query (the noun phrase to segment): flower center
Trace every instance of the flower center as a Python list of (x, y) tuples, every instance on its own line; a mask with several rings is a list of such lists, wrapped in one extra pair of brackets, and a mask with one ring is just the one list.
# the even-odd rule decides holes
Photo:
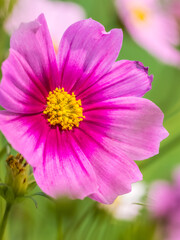
[(149, 14), (149, 13), (148, 9), (140, 7), (134, 7), (133, 9), (132, 7), (132, 11), (131, 9), (133, 17), (136, 22), (143, 23), (147, 21)]
[(135, 9), (134, 10), (133, 12), (137, 19), (141, 20), (139, 21), (144, 21), (146, 18), (146, 13), (141, 9), (137, 9), (139, 8)]
[(76, 100), (76, 97), (74, 93), (70, 94), (64, 91), (64, 88), (61, 89), (57, 88), (52, 92), (50, 91), (48, 96), (47, 99), (47, 106), (43, 113), (48, 115), (48, 121), (51, 125), (55, 126), (57, 124), (61, 126), (62, 130), (72, 130), (73, 127), (79, 127), (79, 123), (86, 117), (83, 114), (83, 109), (81, 106), (81, 100)]

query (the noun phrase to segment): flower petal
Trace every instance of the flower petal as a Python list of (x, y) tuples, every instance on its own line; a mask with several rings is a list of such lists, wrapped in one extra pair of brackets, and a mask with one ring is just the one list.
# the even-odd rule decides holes
[[(85, 18), (85, 14), (86, 15), (84, 10), (81, 6), (74, 2), (70, 2), (56, 1), (52, 2), (48, 1), (46, 1), (46, 10), (44, 6), (44, 11), (47, 21), (54, 44), (57, 48), (58, 50), (59, 43), (66, 29), (72, 24)], [(59, 22), (56, 25), (55, 22)]]
[(98, 186), (98, 191), (89, 196), (91, 198), (98, 201), (103, 203), (108, 204), (112, 203), (118, 195), (127, 193), (131, 191), (131, 184), (138, 181), (142, 180), (142, 176), (137, 165), (131, 160), (122, 152), (117, 148), (112, 139), (107, 138), (95, 131), (91, 129), (91, 124), (88, 128), (88, 124), (82, 122), (80, 128), (75, 130), (74, 137), (78, 143), (80, 147), (92, 165), (96, 174)]
[(123, 97), (121, 98), (117, 98), (94, 104), (84, 109), (84, 114), (86, 118), (81, 124), (81, 126), (86, 123), (87, 126), (95, 132), (101, 132), (103, 135), (115, 140), (120, 152), (121, 151), (124, 152), (127, 156), (134, 160), (142, 160), (153, 156), (159, 152), (159, 146), (161, 141), (169, 135), (163, 126), (163, 118), (164, 116), (162, 112), (155, 104), (148, 100), (136, 97)]
[(111, 70), (105, 75), (96, 83), (90, 87), (85, 91), (81, 94), (78, 97), (82, 100), (83, 104), (88, 104), (94, 102), (105, 101), (103, 100), (119, 97), (129, 96), (133, 96), (142, 97), (145, 93), (151, 89), (151, 84), (153, 76), (148, 76), (148, 67), (144, 67), (142, 63), (136, 61), (122, 60), (113, 64)]
[(91, 19), (80, 21), (70, 26), (66, 31), (63, 36), (60, 44), (58, 56), (59, 66), (61, 77), (61, 87), (64, 87), (66, 91), (70, 92), (75, 91), (76, 95), (83, 91), (96, 81), (106, 73), (107, 73), (118, 56), (122, 43), (122, 31), (119, 29), (114, 29), (107, 33), (104, 28), (101, 24)]
[(46, 21), (42, 13), (35, 21), (28, 23), (21, 24), (18, 30), (12, 35), (10, 43), (10, 47), (20, 53), (26, 60), (32, 69), (37, 78), (40, 80), (47, 90), (47, 91), (54, 90), (56, 86), (59, 86), (59, 81), (57, 65), (55, 54), (52, 41), (49, 32)]
[(21, 153), (28, 163), (34, 166), (34, 175), (38, 184), (44, 192), (52, 196), (65, 195), (76, 198), (83, 198), (97, 191), (97, 183), (96, 176), (92, 167), (88, 160), (76, 142), (71, 136), (71, 132), (63, 131), (64, 132), (59, 131), (59, 126), (51, 128), (45, 117), (41, 114), (31, 115), (19, 115), (4, 111), (0, 111), (0, 129), (14, 149)]
[(4, 26), (8, 33), (11, 34), (15, 31), (22, 22), (27, 22), (31, 21), (36, 18), (42, 13), (45, 15), (49, 29), (54, 45), (58, 47), (61, 38), (65, 30), (73, 23), (80, 20), (85, 18), (85, 13), (82, 7), (76, 3), (70, 2), (55, 1), (43, 0), (19, 0), (14, 7), (12, 13), (8, 17), (5, 22)]
[(48, 123), (44, 116), (42, 114), (30, 115), (20, 115), (12, 113), (5, 111), (0, 111), (0, 129), (14, 149), (23, 155), (23, 156), (28, 162), (30, 164), (33, 166), (37, 166), (40, 162), (42, 158), (44, 149), (44, 145), (46, 140), (46, 135), (47, 135), (50, 128)]
[(148, 202), (149, 208), (153, 215), (157, 217), (169, 217), (169, 213), (172, 213), (174, 206), (176, 209), (176, 195), (175, 195), (173, 187), (166, 181), (158, 181), (154, 183), (153, 183), (150, 189), (148, 198)]
[(50, 131), (47, 137), (45, 150), (43, 156), (43, 163), (37, 166), (34, 170), (34, 176), (39, 187), (46, 193), (54, 197), (62, 196), (62, 195), (71, 197), (72, 198), (78, 198), (82, 199), (87, 196), (97, 191), (97, 183), (96, 176), (92, 167), (89, 161), (84, 154), (78, 145), (76, 141), (72, 138), (71, 133), (73, 132), (63, 131), (59, 131), (59, 128), (56, 128), (56, 130)]
[(19, 113), (32, 113), (41, 112), (45, 108), (47, 92), (42, 83), (37, 78), (28, 64), (22, 56), (17, 52), (11, 49), (10, 54), (7, 60), (3, 64), (2, 69), (3, 77), (0, 86), (0, 103), (3, 107), (9, 111)]

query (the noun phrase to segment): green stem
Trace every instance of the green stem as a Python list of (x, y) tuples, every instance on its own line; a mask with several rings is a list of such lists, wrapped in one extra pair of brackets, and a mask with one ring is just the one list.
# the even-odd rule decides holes
[(3, 238), (5, 230), (7, 223), (8, 216), (12, 205), (8, 203), (7, 202), (6, 207), (3, 218), (1, 223), (0, 230), (0, 240), (3, 240)]
[(58, 229), (57, 236), (57, 240), (63, 240), (63, 236), (62, 223), (62, 218), (61, 217), (57, 217)]

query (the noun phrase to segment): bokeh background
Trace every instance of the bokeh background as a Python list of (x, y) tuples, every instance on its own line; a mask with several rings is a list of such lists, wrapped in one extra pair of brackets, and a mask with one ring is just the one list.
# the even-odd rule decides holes
[[(59, 239), (63, 231), (64, 239), (79, 240), (101, 239), (114, 240), (128, 240), (132, 239), (145, 240), (155, 239), (156, 226), (156, 222), (151, 219), (146, 209), (146, 193), (144, 198), (141, 202), (143, 203), (143, 207), (136, 219), (129, 221), (115, 219), (114, 217), (105, 210), (99, 207), (97, 203), (89, 199), (72, 201), (65, 199), (61, 199), (57, 201), (52, 201), (41, 196), (36, 196), (37, 206), (29, 199), (23, 201), (15, 205), (10, 214), (8, 224), (6, 231), (5, 239), (14, 240), (16, 239), (21, 240)], [(152, 89), (144, 96), (156, 103), (162, 110), (165, 116), (164, 125), (170, 134), (168, 138), (161, 143), (160, 153), (152, 158), (138, 163), (145, 180), (143, 180), (147, 187), (147, 192), (150, 184), (159, 179), (163, 179), (170, 180), (172, 172), (180, 163), (180, 68), (171, 66), (163, 63), (150, 54), (136, 43), (129, 34), (122, 21), (120, 20), (113, 0), (74, 0), (73, 2), (77, 3), (84, 8), (87, 18), (91, 17), (104, 25), (107, 31), (113, 28), (122, 28), (124, 36), (122, 48), (118, 60), (123, 59), (142, 61), (144, 65), (149, 67), (149, 73), (154, 75), (154, 80), (152, 84)], [(4, 23), (6, 19), (11, 13), (16, 1), (10, 1), (10, 5), (7, 11), (4, 10), (8, 0), (0, 0), (0, 66), (8, 55), (10, 37), (4, 28)], [(0, 134), (0, 176), (3, 180), (5, 173), (5, 160), (7, 156), (7, 146), (8, 144), (2, 134)], [(4, 200), (0, 197), (0, 216), (2, 219), (4, 204)], [(40, 191), (37, 186), (34, 192)], [(10, 153), (16, 153), (12, 148)], [(58, 25), (58, 22), (53, 23)]]

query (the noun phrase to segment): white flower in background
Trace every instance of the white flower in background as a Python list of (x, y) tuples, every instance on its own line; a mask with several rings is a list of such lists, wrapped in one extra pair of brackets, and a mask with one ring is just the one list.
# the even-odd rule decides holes
[(59, 42), (63, 34), (68, 27), (75, 22), (81, 20), (85, 18), (85, 13), (82, 7), (74, 3), (70, 2), (51, 1), (45, 0), (19, 0), (15, 6), (12, 13), (8, 18), (5, 23), (4, 27), (9, 34), (11, 34), (19, 27), (20, 23), (24, 22), (28, 22), (33, 20), (39, 16), (42, 12), (45, 15), (50, 32), (56, 50), (57, 50)]
[(141, 211), (142, 206), (137, 204), (137, 203), (141, 203), (142, 197), (144, 196), (146, 188), (145, 189), (145, 184), (141, 182), (136, 182), (138, 183), (132, 184), (132, 190), (130, 193), (117, 197), (113, 204), (108, 205), (100, 204), (99, 206), (107, 211), (117, 219), (127, 220), (131, 220), (135, 218), (139, 213), (140, 209)]

